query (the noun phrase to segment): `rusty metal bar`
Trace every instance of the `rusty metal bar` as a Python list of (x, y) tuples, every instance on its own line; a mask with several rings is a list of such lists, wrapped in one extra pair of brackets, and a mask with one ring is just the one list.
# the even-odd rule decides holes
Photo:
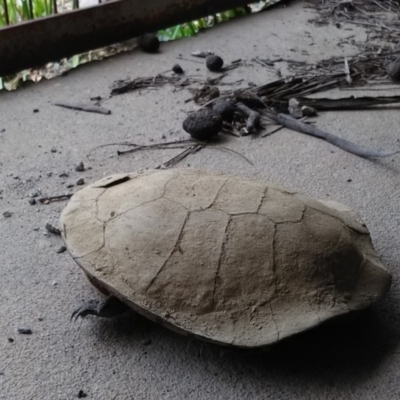
[(136, 37), (147, 32), (152, 32), (230, 9), (246, 5), (249, 0), (121, 0), (105, 3), (95, 7), (79, 10), (26, 22), (0, 29), (0, 77), (28, 68), (37, 67), (49, 62)]

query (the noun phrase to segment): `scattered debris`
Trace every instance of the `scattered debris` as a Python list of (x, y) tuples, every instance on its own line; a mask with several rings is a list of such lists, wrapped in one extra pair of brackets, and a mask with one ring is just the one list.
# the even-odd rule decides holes
[(10, 218), (12, 215), (12, 213), (8, 211), (4, 212), (3, 213), (3, 217), (6, 218)]
[(61, 233), (59, 229), (55, 227), (51, 224), (48, 221), (45, 226), (45, 229), (49, 232), (56, 235), (61, 235)]
[(322, 3), (320, 0), (307, 0), (308, 5), (317, 10), (320, 17), (309, 22), (314, 22), (320, 25), (325, 25), (330, 22), (337, 24), (347, 23), (356, 25), (365, 26), (370, 30), (369, 35), (369, 41), (376, 39), (390, 44), (397, 45), (400, 41), (400, 23), (398, 16), (400, 13), (400, 3), (392, 0), (350, 1), (324, 0)]
[(197, 153), (199, 151), (205, 147), (205, 144), (197, 144), (190, 147), (179, 154), (168, 161), (166, 162), (161, 166), (156, 167), (156, 169), (165, 168), (170, 168), (176, 165), (184, 159), (189, 155)]
[(313, 117), (318, 115), (317, 112), (318, 111), (314, 108), (306, 105), (301, 106), (302, 116), (307, 117)]
[(184, 74), (184, 70), (182, 68), (179, 64), (175, 64), (172, 69), (173, 72), (177, 74)]
[(246, 124), (246, 129), (241, 131), (243, 132), (241, 133), (250, 134), (256, 131), (260, 126), (260, 115), (258, 112), (251, 109), (244, 104), (238, 102), (235, 106), (235, 110), (238, 111), (247, 117)]
[(68, 249), (64, 246), (62, 246), (55, 251), (57, 252), (55, 253), (60, 254), (66, 251)]
[(214, 55), (214, 53), (210, 51), (195, 51), (191, 53), (192, 56), (202, 58), (206, 58), (211, 55)]
[(218, 72), (222, 69), (224, 62), (222, 58), (216, 55), (209, 55), (206, 59), (206, 65), (209, 70), (213, 72)]
[(82, 390), (81, 389), (78, 393), (77, 397), (80, 398), (86, 398), (87, 396), (87, 394)]
[(32, 334), (32, 330), (30, 328), (26, 327), (19, 327), (17, 330), (19, 334), (31, 335)]
[(103, 114), (103, 115), (107, 115), (111, 114), (111, 110), (109, 110), (100, 106), (95, 105), (91, 104), (75, 103), (55, 102), (57, 103), (52, 103), (56, 106), (62, 107), (64, 108), (87, 112)]
[(138, 38), (138, 46), (144, 51), (150, 53), (155, 53), (159, 50), (160, 44), (160, 42), (156, 34), (152, 33), (148, 33), (144, 34)]
[(85, 169), (84, 163), (81, 161), (80, 161), (75, 168), (75, 171), (79, 172), (83, 172)]
[(203, 104), (208, 102), (213, 99), (218, 98), (220, 95), (220, 90), (215, 86), (214, 86), (205, 85), (197, 89), (190, 89), (189, 87), (189, 90), (192, 94), (192, 100), (197, 103), (199, 104)]
[(117, 151), (118, 156), (125, 155), (146, 150), (185, 149), (184, 151), (163, 164), (156, 167), (156, 169), (169, 168), (179, 163), (189, 155), (197, 152), (206, 147), (214, 150), (231, 153), (237, 155), (250, 164), (253, 165), (251, 161), (240, 153), (228, 148), (219, 146), (214, 146), (209, 142), (200, 143), (195, 140), (179, 140), (181, 141), (159, 143), (148, 145), (140, 145), (132, 143), (114, 143), (98, 146), (90, 151), (89, 155), (96, 149), (111, 146), (126, 146), (133, 147), (132, 149), (125, 151)]
[(132, 80), (128, 79), (124, 80), (119, 80), (114, 83), (111, 92), (111, 96), (125, 93), (137, 90), (144, 89), (154, 88), (163, 86), (167, 84), (177, 85), (180, 84), (181, 88), (190, 84), (189, 80), (181, 81), (181, 76), (168, 76), (159, 74), (154, 77), (145, 77), (137, 78)]
[(356, 97), (352, 96), (350, 97), (335, 99), (323, 98), (313, 99), (298, 97), (297, 100), (304, 106), (308, 106), (320, 111), (347, 110), (359, 110), (368, 109), (377, 106), (392, 104), (400, 104), (400, 96), (387, 96), (365, 97)]
[(38, 201), (43, 204), (48, 204), (55, 201), (59, 201), (66, 200), (72, 197), (72, 194), (63, 194), (65, 195), (52, 196), (39, 198)]
[(235, 109), (234, 108), (234, 103), (232, 100), (228, 99), (219, 99), (214, 102), (213, 102), (212, 106), (213, 110), (219, 114), (222, 118), (224, 120), (229, 122), (232, 120), (234, 113)]
[[(173, 85), (178, 90), (194, 84), (203, 85), (213, 85), (222, 84), (221, 81), (228, 74), (222, 74), (214, 78), (208, 78), (205, 80), (197, 78), (192, 76), (176, 75), (169, 76), (161, 74), (159, 74), (153, 77), (141, 77), (131, 80), (132, 79), (118, 80), (113, 83), (111, 91), (111, 96), (118, 95), (134, 91), (145, 89), (152, 89), (161, 87), (165, 85)], [(241, 83), (244, 80), (242, 79), (234, 83), (225, 83), (225, 85), (232, 85)]]
[(95, 102), (95, 104), (99, 105), (103, 99), (101, 96), (92, 96), (91, 95), (90, 100)]

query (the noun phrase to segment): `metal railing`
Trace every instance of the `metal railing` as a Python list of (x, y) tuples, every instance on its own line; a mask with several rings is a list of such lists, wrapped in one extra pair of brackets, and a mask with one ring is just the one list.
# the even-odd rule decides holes
[[(0, 18), (4, 19), (6, 26), (0, 29), (0, 77), (30, 68), (39, 67), (46, 63), (134, 38), (148, 32), (155, 32), (173, 26), (239, 7), (246, 6), (249, 0), (113, 0), (96, 5), (97, 0), (29, 0), (0, 0)], [(19, 2), (17, 9), (9, 7), (14, 6)]]
[(16, 24), (21, 22), (49, 16), (82, 8), (85, 8), (98, 5), (111, 0), (0, 0), (0, 27)]

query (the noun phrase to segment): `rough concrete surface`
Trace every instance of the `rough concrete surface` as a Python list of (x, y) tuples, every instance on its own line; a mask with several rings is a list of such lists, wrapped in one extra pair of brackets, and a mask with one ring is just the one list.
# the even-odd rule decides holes
[[(285, 129), (267, 138), (224, 136), (224, 145), (252, 159), (253, 167), (238, 156), (206, 148), (180, 164), (273, 181), (299, 190), (315, 197), (337, 200), (358, 210), (370, 229), (376, 249), (393, 275), (393, 284), (389, 296), (371, 310), (313, 331), (281, 344), (262, 354), (244, 354), (189, 340), (150, 322), (132, 316), (109, 320), (89, 318), (74, 324), (69, 321), (70, 314), (83, 300), (97, 296), (67, 253), (56, 253), (62, 243), (59, 237), (47, 234), (44, 228), (47, 221), (56, 222), (65, 202), (29, 205), (29, 196), (39, 191), (44, 195), (57, 195), (78, 189), (65, 187), (83, 177), (87, 184), (111, 173), (154, 167), (176, 154), (179, 150), (143, 152), (117, 158), (115, 147), (104, 147), (89, 153), (96, 145), (127, 141), (147, 144), (188, 137), (180, 128), (186, 112), (193, 109), (193, 104), (184, 102), (190, 95), (187, 90), (175, 91), (170, 87), (113, 97), (102, 104), (114, 112), (108, 116), (68, 110), (52, 106), (55, 101), (89, 101), (90, 96), (107, 96), (112, 81), (126, 77), (151, 76), (174, 66), (178, 54), (188, 57), (191, 51), (208, 49), (219, 53), (227, 63), (239, 58), (249, 60), (256, 56), (316, 60), (340, 54), (353, 54), (356, 48), (337, 46), (338, 39), (355, 34), (359, 40), (365, 40), (368, 34), (361, 28), (343, 25), (339, 30), (334, 25), (316, 27), (307, 22), (314, 15), (298, 2), (223, 24), (193, 38), (163, 45), (159, 55), (149, 55), (136, 51), (79, 68), (66, 76), (9, 93), (0, 93), (0, 277), (0, 399), (72, 399), (84, 394), (94, 399), (399, 399), (400, 365), (399, 273), (400, 259), (400, 155), (373, 162), (344, 152), (323, 141)], [(322, 113), (317, 120), (318, 126), (363, 145), (391, 149), (398, 147), (400, 115), (396, 109), (361, 112)], [(225, 81), (262, 84), (277, 79), (274, 71), (255, 64), (231, 71)], [(179, 61), (187, 73), (214, 76), (201, 65), (186, 61)], [(82, 160), (88, 168), (82, 172), (75, 172), (75, 165)], [(32, 329), (30, 336), (17, 332), (23, 326)], [(338, 90), (330, 95), (343, 95)]]

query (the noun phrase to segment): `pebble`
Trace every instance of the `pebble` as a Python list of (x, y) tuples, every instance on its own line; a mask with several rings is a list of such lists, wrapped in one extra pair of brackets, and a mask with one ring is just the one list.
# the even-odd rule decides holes
[(61, 235), (61, 233), (59, 229), (55, 227), (51, 224), (48, 221), (45, 226), (46, 230), (49, 232), (57, 235)]
[(81, 172), (85, 170), (85, 167), (83, 162), (81, 162), (83, 161), (79, 162), (75, 168), (75, 169), (77, 172)]
[(12, 215), (12, 213), (8, 211), (7, 211), (3, 213), (3, 217), (6, 218), (10, 218)]
[(87, 397), (87, 394), (82, 390), (81, 389), (78, 393), (78, 397), (77, 395), (78, 398), (83, 398)]
[(58, 152), (57, 151), (57, 150), (54, 146), (52, 149), (51, 147), (51, 152), (54, 153)]
[(56, 253), (59, 254), (64, 252), (68, 249), (64, 246), (62, 246), (56, 250)]
[(32, 334), (32, 330), (30, 328), (26, 327), (19, 327), (18, 329), (18, 333), (20, 334), (24, 334), (28, 335)]
[(85, 183), (84, 179), (83, 178), (79, 179), (76, 183), (76, 185), (84, 185)]
[(35, 198), (30, 198), (29, 201), (30, 206), (31, 205), (35, 205), (37, 202)]
[(179, 64), (175, 64), (172, 69), (173, 72), (177, 74), (183, 74), (184, 72), (182, 68)]

